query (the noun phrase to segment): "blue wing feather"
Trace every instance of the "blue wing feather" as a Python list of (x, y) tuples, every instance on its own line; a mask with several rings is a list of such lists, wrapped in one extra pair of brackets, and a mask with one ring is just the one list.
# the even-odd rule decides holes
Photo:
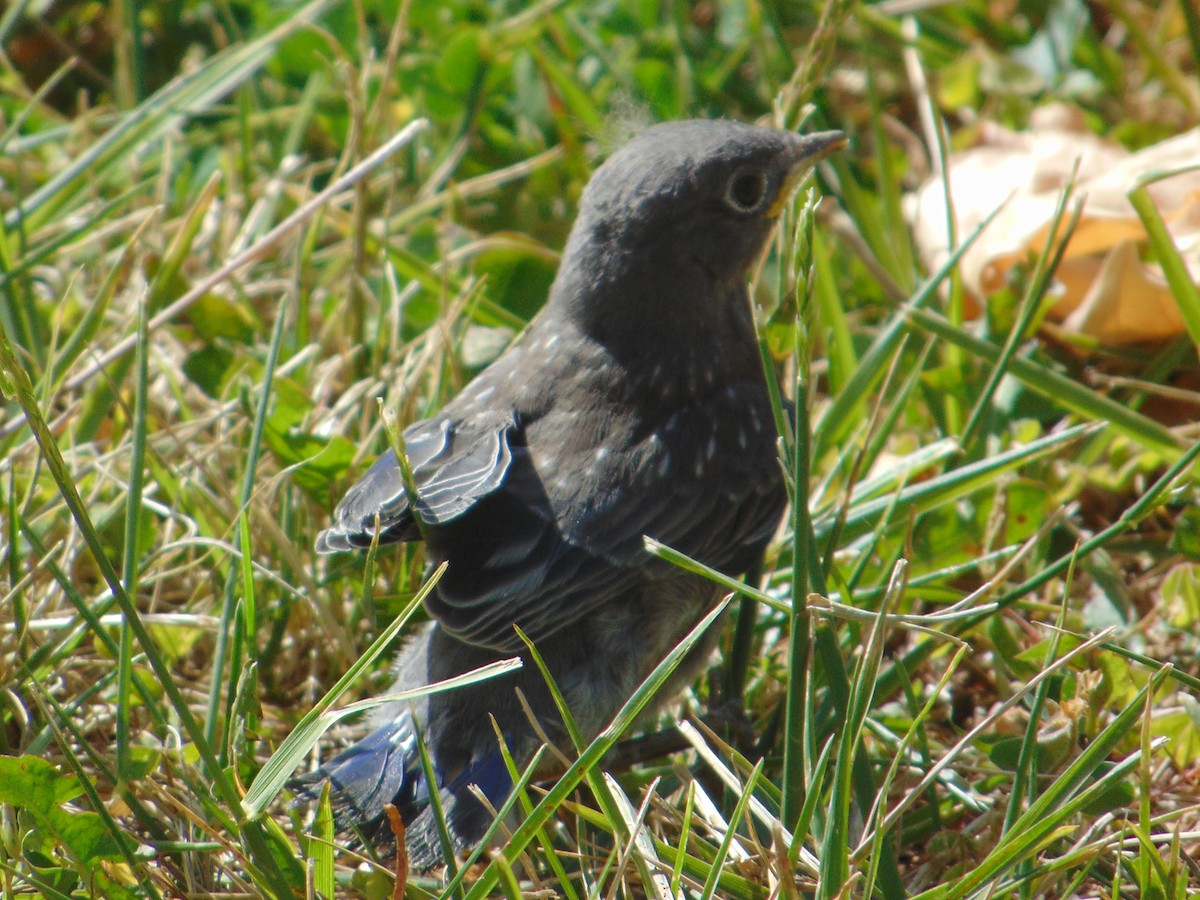
[[(463, 515), (478, 500), (496, 490), (503, 481), (512, 459), (508, 436), (515, 425), (510, 417), (489, 427), (466, 427), (445, 416), (416, 423), (403, 433), (418, 499), (417, 514), (423, 524), (439, 525)], [(336, 507), (333, 524), (317, 536), (316, 548), (321, 554), (370, 546), (377, 520), (381, 543), (420, 538), (420, 529), (413, 517), (398, 461), (391, 449), (379, 457)]]

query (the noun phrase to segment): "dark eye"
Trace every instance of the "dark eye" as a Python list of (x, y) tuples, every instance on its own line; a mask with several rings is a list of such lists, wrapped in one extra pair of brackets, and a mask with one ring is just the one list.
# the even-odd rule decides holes
[(742, 169), (735, 173), (730, 180), (726, 192), (725, 199), (728, 205), (738, 212), (747, 213), (756, 211), (763, 201), (767, 191), (767, 179), (761, 171), (750, 169)]

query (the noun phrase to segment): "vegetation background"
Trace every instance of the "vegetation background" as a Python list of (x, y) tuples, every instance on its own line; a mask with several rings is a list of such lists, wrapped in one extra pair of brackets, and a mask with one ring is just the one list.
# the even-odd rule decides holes
[[(778, 2), (317, 0), (307, 5), (234, 0), (15, 0), (0, 13), (0, 883), (6, 897), (381, 896), (747, 897), (1194, 896), (1200, 891), (1200, 514), (1196, 506), (1196, 341), (1110, 349), (1039, 329), (1057, 243), (1028, 258), (971, 321), (954, 266), (927, 272), (918, 261), (901, 199), (989, 121), (1023, 131), (1038, 108), (1065, 103), (1089, 129), (1135, 150), (1199, 124), (1200, 13), (1190, 0)], [(764, 346), (786, 394), (802, 396), (810, 415), (781, 448), (799, 503), (725, 635), (723, 661), (694, 689), (693, 710), (744, 705), (752, 729), (685, 728), (683, 752), (646, 758), (635, 743), (602, 767), (596, 744), (559, 784), (530, 785), (519, 794), (532, 822), (451, 880), (406, 877), (389, 858), (366, 864), (279, 792), (284, 778), (356, 732), (329, 711), (386, 683), (386, 648), (372, 641), (412, 607), (425, 573), (419, 551), (316, 560), (310, 548), (338, 495), (385, 445), (377, 396), (405, 422), (435, 410), (503, 347), (543, 302), (581, 188), (600, 159), (640, 124), (694, 115), (844, 130), (852, 141), (789, 212), (755, 283)], [(1170, 261), (1171, 241), (1151, 229), (1142, 256)], [(1183, 312), (1200, 321), (1194, 284), (1172, 283)]]

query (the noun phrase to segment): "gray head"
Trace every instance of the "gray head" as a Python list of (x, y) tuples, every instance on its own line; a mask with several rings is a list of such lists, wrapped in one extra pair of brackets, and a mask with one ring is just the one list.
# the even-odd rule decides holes
[(727, 295), (730, 287), (743, 284), (793, 186), (814, 163), (846, 143), (839, 131), (802, 135), (728, 121), (684, 120), (649, 127), (597, 169), (583, 195), (552, 298), (582, 323), (597, 324), (605, 332), (618, 319), (640, 328), (648, 305), (657, 309), (656, 318), (706, 318), (709, 312), (693, 304), (691, 308), (663, 309), (667, 305)]

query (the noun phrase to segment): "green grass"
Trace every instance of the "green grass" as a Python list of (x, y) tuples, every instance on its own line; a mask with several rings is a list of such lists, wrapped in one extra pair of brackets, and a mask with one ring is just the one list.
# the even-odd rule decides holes
[[(1033, 332), (1061, 245), (1049, 241), (977, 323), (965, 322), (955, 264), (922, 271), (901, 208), (934, 159), (972, 141), (980, 118), (1023, 129), (1037, 106), (1063, 102), (1133, 149), (1195, 126), (1200, 19), (1188, 3), (1104, 2), (899, 4), (559, 2), (536, 4), (321, 2), (299, 6), (146, 2), (93, 7), (12, 4), (0, 17), (0, 833), (0, 888), (5, 896), (392, 895), (394, 860), (365, 860), (332, 831), (325, 805), (311, 822), (281, 788), (290, 773), (359, 733), (358, 700), (384, 685), (393, 640), (428, 588), (419, 548), (317, 560), (311, 546), (340, 494), (388, 442), (376, 397), (404, 423), (434, 412), (503, 347), (543, 301), (580, 192), (595, 164), (640, 123), (691, 115), (845, 129), (852, 141), (788, 212), (755, 280), (763, 351), (783, 395), (800, 398), (804, 414), (780, 446), (796, 503), (756, 580), (732, 601), (720, 661), (686, 699), (688, 715), (739, 700), (753, 725), (750, 737), (687, 719), (682, 751), (640, 759), (629, 723), (688, 647), (680, 645), (601, 736), (543, 752), (564, 774), (542, 783), (514, 768), (513, 826), (445, 879), (411, 877), (408, 896), (723, 897), (1197, 896), (1200, 843), (1200, 535), (1195, 458), (1197, 291), (1143, 187), (1130, 192), (1191, 332), (1168, 345), (1075, 353)], [(940, 122), (949, 145), (921, 147)]]

